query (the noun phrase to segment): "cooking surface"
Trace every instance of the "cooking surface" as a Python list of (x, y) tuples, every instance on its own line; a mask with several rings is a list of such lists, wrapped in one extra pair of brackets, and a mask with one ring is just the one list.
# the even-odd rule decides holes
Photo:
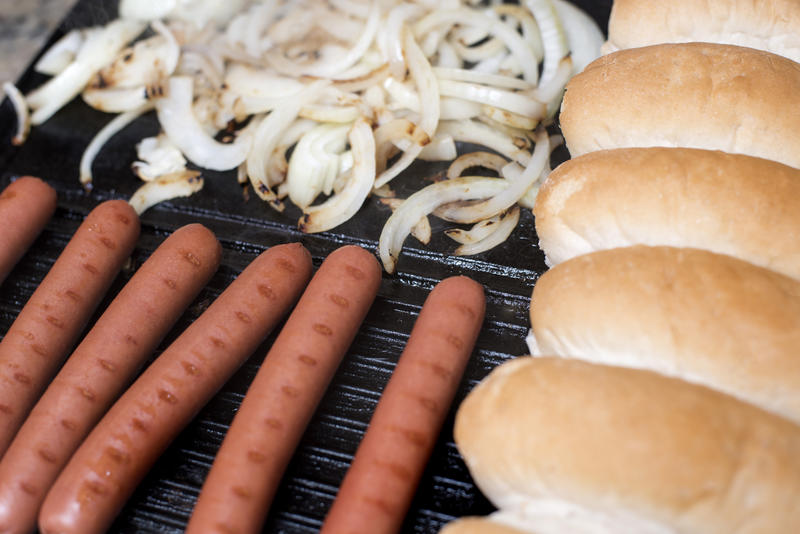
[[(476, 347), (405, 524), (404, 532), (435, 532), (449, 520), (466, 514), (488, 514), (493, 508), (476, 489), (452, 441), (452, 423), (456, 405), (500, 361), (527, 353), (524, 340), (528, 327), (528, 304), (534, 281), (545, 269), (542, 252), (537, 248), (532, 215), (526, 211), (509, 241), (489, 252), (466, 259), (448, 255), (457, 246), (440, 233), (447, 225), (432, 217), (434, 238), (428, 247), (409, 237), (400, 257), (397, 275), (384, 275), (379, 295), (314, 417), (288, 469), (263, 531), (315, 533), (332, 501), (428, 291), (443, 277), (460, 274), (470, 276), (486, 288), (488, 314)], [(27, 174), (40, 176), (59, 191), (58, 210), (42, 235), (0, 288), (0, 331), (4, 333), (88, 211), (104, 199), (129, 197), (141, 183), (129, 168), (135, 157), (135, 143), (158, 130), (154, 116), (144, 116), (112, 139), (94, 162), (95, 189), (86, 193), (78, 183), (78, 163), (85, 145), (112, 116), (93, 110), (76, 99), (45, 124), (35, 128), (22, 148), (10, 146), (16, 119), (7, 99), (0, 107), (0, 187), (5, 187), (12, 177)], [(161, 346), (162, 350), (261, 251), (276, 244), (299, 240), (312, 253), (316, 266), (339, 245), (356, 244), (375, 252), (381, 228), (390, 212), (372, 197), (351, 221), (329, 232), (305, 236), (295, 228), (300, 212), (289, 206), (284, 214), (276, 213), (252, 194), (247, 202), (232, 173), (204, 172), (205, 188), (193, 197), (162, 204), (142, 214), (142, 233), (130, 266), (119, 276), (101, 310), (167, 234), (185, 224), (198, 221), (214, 231), (224, 247), (223, 263), (215, 276)], [(113, 526), (112, 532), (181, 532), (226, 429), (268, 349), (269, 339), (181, 434), (153, 468)], [(63, 34), (63, 29), (105, 22), (115, 15), (115, 1), (80, 0), (49, 42)], [(446, 168), (446, 164), (416, 163), (392, 183), (402, 196)], [(611, 0), (576, 2), (605, 26)], [(28, 70), (17, 83), (25, 93), (47, 79)], [(565, 150), (558, 151), (554, 164), (565, 157)]]

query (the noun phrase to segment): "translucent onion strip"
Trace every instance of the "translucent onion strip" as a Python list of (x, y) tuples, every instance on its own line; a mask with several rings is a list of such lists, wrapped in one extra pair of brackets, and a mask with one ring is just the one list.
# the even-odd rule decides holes
[(151, 207), (159, 203), (176, 198), (187, 197), (201, 190), (204, 184), (199, 172), (195, 171), (186, 171), (161, 177), (156, 180), (146, 183), (138, 189), (128, 202), (139, 215)]
[(108, 141), (112, 137), (141, 115), (153, 109), (152, 103), (147, 103), (140, 108), (120, 114), (106, 124), (94, 137), (86, 148), (81, 158), (79, 169), (79, 181), (85, 188), (90, 189), (93, 180), (91, 168), (94, 160), (101, 149)]
[(524, 165), (530, 160), (529, 142), (523, 135), (517, 136), (512, 136), (474, 120), (464, 120), (462, 121), (444, 121), (440, 124), (439, 133), (451, 135), (456, 141), (479, 144), (500, 153), (508, 159), (517, 161)]
[(372, 189), (375, 172), (375, 144), (371, 128), (367, 121), (360, 119), (352, 127), (348, 136), (354, 160), (350, 178), (343, 189), (320, 205), (307, 208), (304, 215), (299, 222), (300, 229), (305, 232), (312, 233), (325, 231), (335, 227), (350, 219), (361, 207)]
[(507, 26), (501, 21), (469, 8), (463, 7), (456, 9), (447, 9), (434, 11), (416, 23), (414, 27), (415, 36), (423, 36), (438, 27), (459, 24), (486, 28), (488, 32), (500, 38), (506, 45), (513, 55), (517, 56), (519, 64), (522, 68), (524, 80), (535, 85), (538, 80), (538, 61), (530, 47), (525, 41), (520, 34)]
[(435, 67), (434, 72), (439, 79), (474, 83), (487, 85), (499, 88), (509, 89), (528, 90), (534, 89), (535, 85), (514, 77), (496, 74), (477, 72), (471, 69)]
[(502, 89), (471, 83), (449, 80), (439, 80), (439, 90), (442, 95), (460, 98), (504, 109), (523, 116), (536, 119), (541, 118), (545, 115), (546, 107), (531, 96)]
[(324, 57), (311, 64), (299, 66), (286, 58), (280, 51), (266, 56), (267, 61), (278, 71), (297, 76), (302, 75), (321, 77), (333, 77), (356, 63), (365, 53), (372, 43), (379, 27), (381, 10), (378, 0), (372, 0), (369, 14), (363, 30), (356, 44), (349, 50), (336, 59)]
[(24, 96), (12, 82), (4, 82), (3, 89), (10, 101), (15, 111), (17, 119), (17, 129), (15, 134), (12, 139), (12, 144), (16, 146), (22, 145), (27, 138), (30, 131), (31, 123), (30, 116), (28, 110), (28, 106)]
[(378, 253), (385, 270), (389, 273), (393, 273), (404, 241), (413, 227), (417, 225), (422, 218), (428, 215), (442, 205), (459, 201), (478, 200), (493, 196), (507, 188), (508, 184), (505, 180), (495, 178), (475, 177), (462, 177), (451, 180), (442, 181), (428, 186), (413, 194), (402, 204), (397, 208), (387, 221), (380, 235)]
[(129, 42), (144, 30), (144, 24), (128, 20), (115, 20), (100, 31), (91, 33), (80, 49), (73, 62), (57, 75), (46, 82), (27, 96), (28, 104), (34, 111), (31, 118), (34, 125), (41, 124), (81, 92), (96, 72), (113, 61), (119, 51)]
[(474, 223), (493, 216), (506, 210), (518, 202), (528, 189), (540, 178), (548, 163), (550, 152), (550, 142), (546, 130), (541, 129), (537, 131), (535, 149), (525, 170), (516, 178), (508, 183), (508, 187), (504, 190), (491, 198), (480, 203), (468, 206), (456, 206), (438, 211), (440, 216), (449, 221), (461, 223)]
[(158, 100), (156, 105), (159, 121), (168, 137), (188, 159), (197, 165), (208, 169), (220, 171), (234, 169), (246, 159), (249, 149), (249, 138), (244, 136), (229, 144), (220, 143), (207, 134), (195, 116), (192, 109), (193, 97), (193, 80), (187, 77), (177, 76), (170, 79), (168, 95), (164, 98)]
[[(37, 62), (34, 67), (34, 71), (44, 74), (54, 76), (63, 71), (74, 59), (84, 42), (86, 30), (73, 29), (60, 38), (52, 47), (47, 50)], [(96, 29), (92, 31), (100, 31)]]
[(546, 84), (554, 77), (560, 60), (569, 54), (568, 44), (564, 30), (551, 0), (525, 0), (525, 4), (534, 16), (540, 31), (544, 50), (543, 68), (541, 79), (541, 84)]
[(493, 153), (481, 151), (477, 151), (461, 155), (451, 163), (447, 171), (447, 178), (452, 179), (461, 176), (465, 170), (475, 167), (480, 167), (492, 170), (499, 174), (501, 170), (508, 162), (505, 158)]
[(605, 40), (604, 36), (593, 19), (574, 5), (564, 0), (552, 0), (559, 18), (562, 22), (567, 39), (573, 64), (573, 74), (580, 72), (590, 63), (600, 55), (600, 50)]
[[(423, 244), (429, 244), (432, 237), (432, 230), (428, 216), (424, 217), (411, 229), (410, 234)], [(381, 203), (389, 207), (393, 211), (397, 209), (404, 201), (404, 199), (396, 198), (384, 198), (380, 200)]]
[(419, 126), (429, 138), (422, 143), (416, 143), (404, 151), (403, 155), (390, 167), (375, 178), (375, 188), (379, 188), (389, 182), (413, 162), (437, 130), (440, 114), (440, 99), (438, 82), (429, 62), (422, 52), (412, 35), (410, 31), (405, 31), (404, 48), (408, 64), (409, 71), (418, 89), (421, 117)]
[(268, 160), (274, 149), (278, 145), (285, 130), (294, 122), (302, 108), (316, 99), (329, 82), (320, 80), (312, 83), (296, 95), (285, 99), (284, 104), (279, 106), (259, 123), (255, 131), (251, 150), (247, 156), (247, 173), (254, 190), (262, 200), (273, 201), (277, 198), (272, 190), (267, 177)]
[(519, 207), (514, 205), (509, 211), (498, 217), (483, 222), (487, 223), (491, 231), (479, 240), (463, 244), (454, 251), (455, 256), (471, 256), (491, 249), (502, 243), (509, 238), (519, 222)]

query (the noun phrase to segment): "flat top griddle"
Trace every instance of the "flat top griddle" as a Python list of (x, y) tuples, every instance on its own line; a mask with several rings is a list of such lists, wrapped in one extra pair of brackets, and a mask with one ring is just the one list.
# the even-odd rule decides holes
[[(319, 529), (410, 332), (425, 297), (438, 281), (452, 275), (467, 275), (485, 286), (488, 313), (466, 372), (403, 527), (403, 532), (433, 533), (455, 517), (488, 514), (494, 509), (475, 486), (452, 440), (453, 417), (459, 402), (493, 367), (510, 358), (528, 353), (525, 343), (530, 295), (537, 277), (545, 271), (544, 257), (538, 247), (531, 213), (524, 209), (520, 224), (506, 243), (477, 257), (459, 258), (450, 255), (456, 245), (440, 233), (447, 225), (431, 217), (435, 237), (427, 247), (408, 237), (395, 275), (384, 274), (379, 294), (310, 424), (285, 475), (263, 532), (312, 533)], [(135, 145), (141, 138), (158, 133), (157, 121), (152, 114), (144, 116), (113, 137), (94, 162), (94, 188), (89, 193), (78, 184), (78, 162), (91, 137), (113, 116), (93, 110), (77, 98), (43, 125), (36, 127), (23, 147), (13, 147), (10, 142), (17, 119), (7, 99), (0, 107), (0, 189), (16, 176), (31, 174), (43, 178), (58, 191), (58, 210), (40, 237), (0, 288), (0, 334), (5, 332), (87, 213), (100, 202), (112, 198), (128, 198), (141, 184), (129, 167), (135, 159)], [(275, 212), (253, 194), (246, 200), (232, 173), (203, 172), (206, 187), (193, 197), (160, 204), (142, 215), (142, 233), (129, 266), (117, 278), (100, 310), (105, 306), (163, 239), (180, 226), (197, 221), (215, 232), (224, 249), (221, 268), (161, 345), (156, 357), (233, 279), (258, 253), (275, 244), (299, 241), (312, 253), (315, 266), (340, 245), (355, 244), (375, 252), (382, 226), (391, 212), (372, 197), (352, 220), (331, 231), (307, 236), (296, 229), (300, 212), (289, 205), (283, 215)], [(112, 527), (111, 532), (182, 532), (203, 482), (233, 416), (275, 335), (267, 340), (178, 437), (151, 470)], [(51, 38), (47, 47), (71, 28), (103, 23), (116, 16), (116, 0), (80, 0)], [(405, 196), (447, 168), (446, 164), (417, 162), (392, 183), (399, 195)], [(612, 0), (573, 1), (606, 27)], [(26, 93), (47, 79), (28, 69), (17, 84)], [(568, 156), (562, 148), (554, 156), (554, 166)]]

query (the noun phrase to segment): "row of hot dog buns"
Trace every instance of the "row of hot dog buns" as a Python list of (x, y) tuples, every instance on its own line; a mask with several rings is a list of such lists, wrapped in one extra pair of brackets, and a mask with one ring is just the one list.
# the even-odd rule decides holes
[(477, 484), (499, 510), (490, 517), (457, 520), (442, 531), (448, 534), (490, 533), (581, 534), (612, 532), (638, 534), (780, 533), (800, 530), (800, 359), (800, 158), (800, 113), (793, 104), (800, 92), (800, 65), (784, 56), (798, 58), (800, 7), (795, 3), (728, 0), (655, 2), (617, 0), (612, 10), (606, 51), (626, 48), (597, 59), (568, 84), (559, 119), (572, 159), (557, 168), (542, 187), (534, 209), (537, 233), (551, 269), (535, 283), (531, 304), (531, 358), (520, 358), (496, 369), (463, 402), (456, 421), (455, 439)]
[[(276, 245), (256, 257), (220, 295), (136, 378), (139, 370), (214, 273), (221, 262), (221, 247), (213, 233), (199, 223), (181, 227), (166, 238), (125, 284), (74, 350), (70, 350), (135, 246), (139, 235), (139, 218), (127, 202), (112, 199), (91, 210), (0, 342), (0, 533), (27, 534), (37, 527), (45, 534), (99, 534), (107, 529), (158, 457), (291, 309), (291, 314), (272, 345), (228, 431), (201, 492), (186, 532), (260, 532), (286, 467), (326, 389), (379, 291), (382, 274), (375, 256), (358, 246), (343, 246), (327, 256), (312, 278), (311, 254), (299, 243)], [(484, 288), (467, 277), (451, 277), (436, 285), (427, 298), (321, 532), (390, 533), (399, 530), (477, 338), (484, 314)], [(55, 192), (39, 179), (21, 178), (0, 194), (0, 220), (9, 223), (0, 248), (1, 275), (7, 273), (44, 227), (55, 208)]]

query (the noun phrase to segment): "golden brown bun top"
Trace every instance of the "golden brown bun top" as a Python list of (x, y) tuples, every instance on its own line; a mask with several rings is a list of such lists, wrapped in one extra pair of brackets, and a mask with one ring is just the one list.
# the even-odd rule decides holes
[(662, 43), (675, 43), (699, 41), (731, 44), (766, 50), (800, 62), (800, 3), (792, 0), (615, 0), (609, 20), (609, 39), (606, 47), (612, 50), (638, 47)]
[(680, 146), (747, 154), (777, 161), (800, 168), (800, 106), (795, 105), (800, 94), (800, 65), (783, 57), (750, 48), (704, 43), (658, 45), (620, 51), (599, 58), (569, 82), (562, 105), (560, 122), (570, 154), (574, 157), (596, 150), (627, 147)]
[(800, 530), (800, 426), (712, 390), (651, 372), (590, 364), (575, 360), (521, 357), (499, 366), (466, 397), (457, 414), (454, 438), (478, 486), (498, 508), (506, 508), (525, 499), (560, 498), (602, 513), (616, 513), (621, 510), (670, 527), (684, 534), (783, 534)]
[(530, 310), (532, 329), (539, 353), (578, 358), (613, 365), (645, 368), (710, 386), (800, 423), (800, 281), (731, 257), (696, 249), (636, 246), (607, 250), (579, 256), (560, 264), (546, 272), (535, 284)]
[(656, 147), (652, 148), (629, 148), (591, 152), (563, 163), (552, 172), (539, 192), (534, 209), (537, 234), (542, 248), (551, 265), (591, 251), (641, 244), (701, 248), (731, 255), (800, 279), (800, 170), (765, 159), (707, 150)]

